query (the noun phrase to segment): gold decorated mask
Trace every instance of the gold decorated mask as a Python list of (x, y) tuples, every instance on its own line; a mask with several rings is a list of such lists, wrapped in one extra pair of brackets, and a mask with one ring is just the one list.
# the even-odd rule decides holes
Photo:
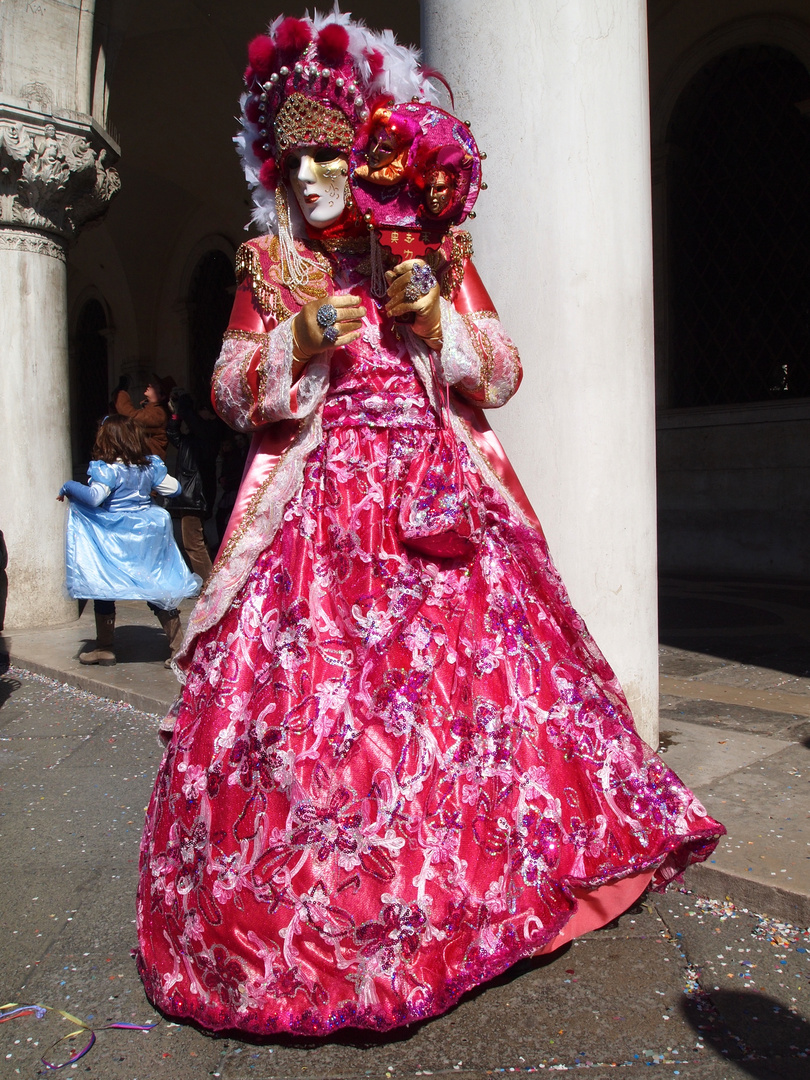
[(444, 213), (450, 204), (455, 190), (455, 177), (447, 171), (442, 169), (434, 169), (428, 174), (425, 192), (424, 201), (427, 212), (431, 215), (437, 217)]

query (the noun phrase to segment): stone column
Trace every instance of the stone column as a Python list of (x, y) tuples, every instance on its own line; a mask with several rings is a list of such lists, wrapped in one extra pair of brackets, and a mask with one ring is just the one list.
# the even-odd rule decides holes
[(76, 606), (63, 594), (65, 506), (55, 501), (61, 483), (72, 476), (69, 432), (66, 251), (82, 224), (101, 215), (120, 185), (117, 173), (106, 165), (107, 156), (114, 147), (86, 115), (38, 113), (28, 102), (0, 99), (0, 400), (0, 527), (5, 535), (9, 553), (6, 627), (10, 629), (63, 623), (76, 617)]
[(484, 174), (490, 188), (479, 199), (473, 231), (477, 265), (508, 330), (513, 334), (524, 361), (525, 378), (518, 396), (501, 414), (489, 414), (544, 524), (553, 555), (576, 605), (623, 683), (641, 735), (654, 742), (657, 732), (657, 645), (654, 396), (650, 198), (645, 3), (638, 0), (423, 0), (423, 42), (427, 62), (445, 75), (456, 93), (456, 113), (467, 121), (487, 157)]

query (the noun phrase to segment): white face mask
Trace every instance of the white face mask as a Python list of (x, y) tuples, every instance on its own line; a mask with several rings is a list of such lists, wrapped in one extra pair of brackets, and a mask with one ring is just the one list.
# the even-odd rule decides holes
[(346, 204), (346, 180), (348, 173), (347, 158), (333, 149), (317, 147), (305, 147), (288, 154), (286, 161), (290, 183), (306, 222), (316, 228), (324, 228), (333, 223), (342, 215)]

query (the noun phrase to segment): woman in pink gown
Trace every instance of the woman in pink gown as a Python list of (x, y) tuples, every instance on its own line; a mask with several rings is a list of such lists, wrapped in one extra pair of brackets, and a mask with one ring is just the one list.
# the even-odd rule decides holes
[[(522, 958), (546, 952), (622, 913), (647, 887), (662, 888), (692, 862), (707, 858), (724, 830), (639, 737), (617, 681), (569, 601), (530, 506), (480, 409), (505, 404), (520, 382), (520, 362), (473, 267), (468, 234), (451, 230), (429, 274), (420, 260), (389, 264), (383, 301), (372, 290), (376, 254), (344, 184), (352, 140), (382, 88), (398, 101), (430, 100), (434, 91), (411, 52), (334, 12), (324, 18), (279, 20), (251, 45), (240, 147), (265, 234), (243, 246), (238, 257), (239, 289), (214, 380), (215, 407), (235, 429), (253, 433), (252, 450), (227, 538), (176, 659), (185, 687), (165, 727), (169, 743), (147, 814), (138, 900), (139, 966), (149, 997), (165, 1013), (216, 1029), (325, 1035), (343, 1026), (387, 1029), (443, 1012), (463, 994)], [(442, 424), (458, 456), (480, 528), (457, 557), (427, 556), (404, 537), (400, 511), (408, 477), (435, 453)], [(441, 403), (451, 386), (449, 417)]]

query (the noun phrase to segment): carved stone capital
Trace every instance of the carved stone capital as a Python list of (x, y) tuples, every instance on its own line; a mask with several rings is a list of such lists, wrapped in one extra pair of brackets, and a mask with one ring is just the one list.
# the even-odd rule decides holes
[(64, 242), (58, 239), (52, 239), (37, 231), (19, 230), (0, 226), (0, 250), (11, 250), (48, 256), (62, 262), (66, 262), (66, 248)]
[(117, 158), (117, 148), (88, 117), (42, 113), (0, 99), (0, 226), (18, 226), (53, 233), (67, 241), (75, 237), (82, 225), (103, 215), (110, 200), (120, 190), (120, 179), (116, 170), (108, 166)]

